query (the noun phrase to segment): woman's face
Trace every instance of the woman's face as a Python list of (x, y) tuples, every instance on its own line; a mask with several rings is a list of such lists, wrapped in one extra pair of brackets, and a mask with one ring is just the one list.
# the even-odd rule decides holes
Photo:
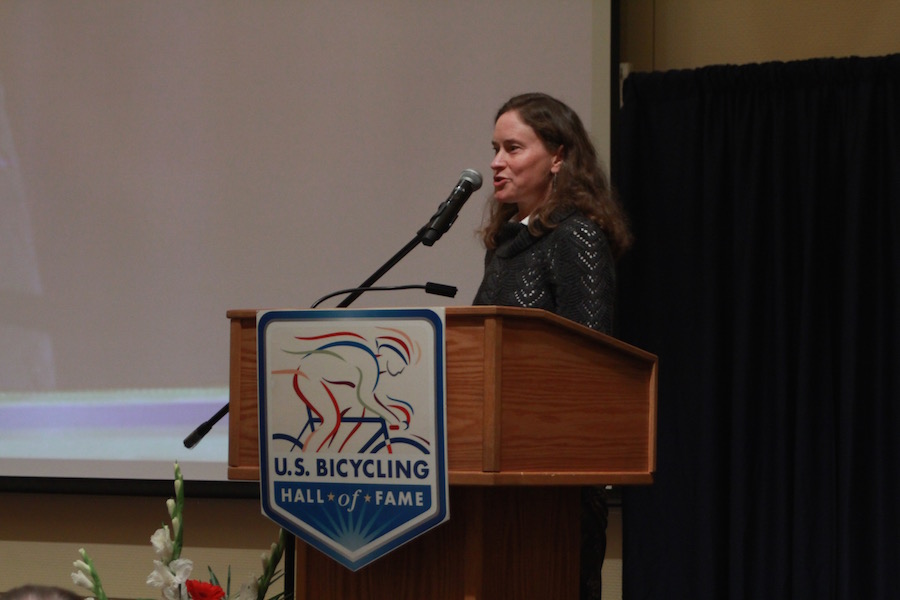
[(548, 151), (533, 129), (522, 120), (517, 111), (511, 110), (501, 115), (496, 121), (492, 142), (495, 153), (491, 166), (493, 173), (494, 199), (502, 203), (515, 203), (518, 208), (518, 216), (520, 220), (529, 215), (547, 200), (552, 188), (553, 176), (560, 169), (562, 149), (553, 154)]

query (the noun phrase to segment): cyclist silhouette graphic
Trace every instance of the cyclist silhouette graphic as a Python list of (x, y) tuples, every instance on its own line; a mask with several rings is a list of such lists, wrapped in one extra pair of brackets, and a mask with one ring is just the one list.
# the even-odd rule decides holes
[(421, 358), (421, 352), (417, 344), (402, 330), (391, 328), (378, 328), (380, 334), (370, 340), (355, 332), (337, 331), (310, 337), (295, 337), (301, 347), (282, 351), (300, 357), (296, 369), (273, 370), (271, 374), (291, 376), (293, 391), (305, 406), (306, 418), (300, 433), (294, 436), (278, 432), (272, 438), (286, 440), (305, 452), (370, 453), (384, 452), (393, 453), (395, 445), (402, 444), (428, 454), (430, 445), (428, 439), (408, 433), (414, 414), (414, 404), (391, 394), (391, 382), (399, 378)]

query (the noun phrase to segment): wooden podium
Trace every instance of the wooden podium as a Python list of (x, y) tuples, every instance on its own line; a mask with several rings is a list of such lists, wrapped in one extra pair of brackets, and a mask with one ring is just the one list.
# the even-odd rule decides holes
[[(650, 484), (655, 467), (657, 356), (544, 311), (493, 306), (446, 308), (446, 370), (450, 521), (428, 532), (354, 573), (297, 540), (295, 598), (299, 600), (358, 599), (573, 599), (578, 598), (580, 486)], [(229, 479), (260, 480), (255, 310), (229, 310), (231, 324), (229, 424)]]

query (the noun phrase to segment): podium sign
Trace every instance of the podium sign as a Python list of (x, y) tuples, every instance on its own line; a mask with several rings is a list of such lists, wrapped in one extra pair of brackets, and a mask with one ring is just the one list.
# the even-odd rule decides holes
[(310, 310), (260, 311), (257, 316), (260, 471), (262, 510), (265, 515), (315, 548), (354, 571), (449, 519), (446, 439), (445, 318), (443, 309), (373, 309), (369, 310)]

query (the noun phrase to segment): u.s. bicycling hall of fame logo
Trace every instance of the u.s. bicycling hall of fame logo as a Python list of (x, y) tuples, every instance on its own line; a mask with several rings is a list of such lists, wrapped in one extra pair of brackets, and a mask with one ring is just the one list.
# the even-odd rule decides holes
[(449, 518), (446, 452), (445, 359), (445, 314), (442, 308), (404, 309), (259, 311), (257, 318), (261, 495), (263, 513), (291, 533), (353, 571), (359, 569)]

